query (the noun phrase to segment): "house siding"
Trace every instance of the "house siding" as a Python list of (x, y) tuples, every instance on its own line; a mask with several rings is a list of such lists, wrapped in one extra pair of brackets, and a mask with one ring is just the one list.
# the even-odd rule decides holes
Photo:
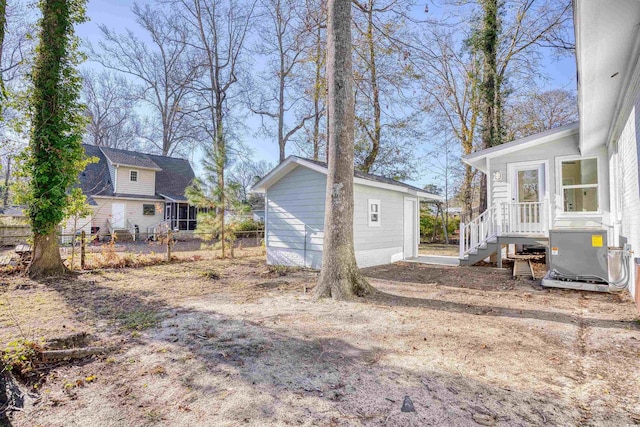
[[(633, 109), (628, 115), (625, 125), (617, 142), (617, 150), (612, 146), (611, 167), (611, 182), (612, 214), (615, 226), (616, 246), (624, 242), (619, 240), (626, 240), (637, 254), (640, 249), (640, 187), (639, 183), (640, 177), (638, 156), (640, 155), (638, 146), (640, 139), (640, 122), (639, 118), (640, 108), (640, 98), (637, 98)], [(631, 278), (629, 286), (631, 294), (635, 296), (635, 287), (636, 281), (634, 263), (630, 263)]]
[[(583, 157), (597, 157), (599, 164), (599, 192), (598, 196), (600, 212), (591, 214), (571, 214), (562, 212), (562, 190), (558, 178), (559, 174), (558, 163), (565, 156), (580, 156), (578, 134), (574, 134), (530, 148), (490, 159), (490, 195), (492, 204), (509, 203), (511, 199), (513, 177), (509, 175), (509, 164), (526, 162), (547, 161), (545, 177), (548, 181), (545, 185), (551, 205), (551, 213), (552, 217), (551, 228), (610, 228), (608, 190), (609, 186), (607, 154), (605, 147)], [(501, 179), (497, 181), (495, 172), (500, 172)]]
[[(120, 203), (125, 205), (125, 219), (129, 220), (131, 224), (138, 226), (141, 233), (146, 233), (148, 227), (154, 226), (163, 221), (164, 215), (164, 202), (153, 200), (145, 201), (120, 198), (94, 198), (97, 204), (94, 208), (91, 227), (100, 227), (99, 233), (103, 234), (107, 233), (106, 226), (106, 220), (111, 218), (112, 208), (112, 203)], [(143, 204), (154, 204), (156, 208), (154, 215), (143, 215)]]
[[(266, 241), (267, 263), (295, 266), (304, 266), (320, 270), (322, 263), (326, 184), (326, 175), (302, 166), (298, 166), (268, 189), (266, 193)], [(357, 263), (359, 268), (390, 263), (402, 260), (404, 236), (403, 223), (404, 195), (398, 192), (355, 184), (354, 189), (354, 243)], [(380, 199), (380, 226), (369, 227), (368, 222), (368, 199)]]
[(74, 233), (76, 234), (82, 232), (80, 231), (84, 231), (88, 237), (91, 233), (92, 219), (90, 215), (86, 217), (78, 218), (75, 225), (76, 225), (74, 230), (74, 219), (69, 219), (62, 223), (61, 238), (62, 243), (67, 244), (72, 242)]
[[(155, 195), (155, 176), (156, 172), (154, 170), (142, 169), (121, 166), (116, 168), (117, 178), (117, 193), (132, 195)], [(134, 170), (138, 172), (138, 179), (135, 183), (130, 181), (130, 171)]]

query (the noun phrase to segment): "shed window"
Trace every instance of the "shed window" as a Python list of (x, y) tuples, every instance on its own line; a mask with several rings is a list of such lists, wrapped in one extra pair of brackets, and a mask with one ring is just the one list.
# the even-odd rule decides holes
[(155, 205), (151, 204), (143, 204), (143, 215), (146, 215), (151, 216), (155, 215)]
[(591, 159), (567, 160), (561, 162), (562, 193), (563, 201), (563, 208), (564, 212), (596, 212), (599, 210), (598, 199), (598, 162), (596, 158)]
[(368, 226), (380, 226), (380, 200), (372, 199), (368, 199)]
[(138, 180), (138, 171), (134, 170), (131, 170), (130, 173), (130, 181), (133, 182), (137, 182)]

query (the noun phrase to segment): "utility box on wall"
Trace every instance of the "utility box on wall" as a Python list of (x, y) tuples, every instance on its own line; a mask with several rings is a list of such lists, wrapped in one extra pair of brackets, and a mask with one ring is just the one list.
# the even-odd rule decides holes
[(562, 276), (568, 279), (579, 280), (597, 280), (605, 282), (609, 280), (608, 262), (607, 231), (595, 229), (573, 229), (569, 230), (549, 230), (549, 250), (550, 270), (554, 270)]

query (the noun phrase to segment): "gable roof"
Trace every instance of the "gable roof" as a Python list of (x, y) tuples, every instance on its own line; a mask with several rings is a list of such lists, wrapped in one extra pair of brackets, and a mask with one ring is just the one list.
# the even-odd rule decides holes
[[(79, 179), (81, 189), (88, 197), (88, 203), (96, 205), (92, 196), (103, 197), (118, 197), (157, 200), (167, 199), (171, 201), (186, 202), (185, 191), (195, 177), (193, 170), (188, 160), (179, 158), (147, 154), (125, 150), (119, 150), (83, 144), (86, 156), (98, 158), (98, 162), (89, 164), (84, 171), (80, 173)], [(155, 170), (155, 196), (114, 193), (108, 162), (114, 164), (123, 165)], [(120, 163), (113, 162), (112, 158), (118, 159)], [(135, 161), (139, 165), (132, 165)]]
[[(253, 192), (264, 193), (267, 189), (278, 181), (296, 167), (301, 166), (314, 170), (325, 175), (328, 174), (327, 164), (323, 162), (291, 155), (283, 162), (271, 171), (251, 188)], [(354, 183), (367, 186), (387, 189), (409, 194), (423, 199), (435, 201), (444, 201), (442, 196), (429, 193), (417, 187), (388, 178), (355, 170), (354, 173)]]
[(100, 147), (107, 160), (113, 165), (126, 166), (157, 170), (161, 169), (151, 158), (149, 155), (143, 153), (106, 147)]
[(187, 200), (184, 194), (186, 189), (192, 182), (195, 177), (194, 173), (189, 161), (185, 159), (162, 156), (154, 155), (147, 155), (161, 170), (156, 172), (156, 193), (161, 196), (172, 201), (178, 201), (183, 202)]
[(79, 185), (85, 195), (87, 195), (87, 200), (90, 205), (97, 205), (92, 196), (96, 195), (105, 196), (113, 196), (113, 185), (109, 171), (107, 160), (100, 148), (96, 146), (83, 144), (85, 154), (89, 157), (94, 157), (99, 158), (97, 162), (89, 164), (79, 175)]
[(539, 133), (515, 140), (510, 142), (462, 156), (463, 162), (468, 164), (483, 172), (487, 173), (487, 165), (486, 160), (533, 147), (560, 139), (571, 135), (578, 134), (579, 130), (579, 123), (575, 122)]

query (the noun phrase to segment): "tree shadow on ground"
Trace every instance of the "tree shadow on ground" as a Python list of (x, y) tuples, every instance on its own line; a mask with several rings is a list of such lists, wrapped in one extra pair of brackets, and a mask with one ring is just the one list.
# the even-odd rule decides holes
[(457, 313), (497, 317), (505, 317), (521, 319), (527, 319), (603, 328), (612, 328), (630, 330), (640, 330), (640, 324), (634, 320), (617, 320), (592, 318), (549, 310), (526, 309), (462, 303), (444, 300), (408, 297), (377, 291), (360, 302), (365, 303), (372, 303), (384, 306), (395, 307), (415, 307)]
[[(321, 402), (336, 410), (327, 414), (313, 407), (305, 407), (306, 414), (317, 419), (319, 424), (330, 424), (337, 413), (353, 417), (364, 423), (386, 423), (392, 425), (474, 425), (473, 414), (488, 414), (502, 425), (525, 425), (538, 423), (575, 424), (582, 415), (576, 404), (551, 392), (542, 394), (529, 390), (512, 390), (464, 376), (430, 370), (419, 370), (378, 363), (388, 355), (388, 350), (377, 348), (362, 348), (338, 338), (296, 336), (296, 331), (266, 326), (266, 321), (251, 321), (218, 313), (205, 307), (191, 308), (134, 291), (110, 288), (87, 278), (76, 278), (48, 281), (47, 285), (60, 293), (81, 320), (108, 322), (117, 327), (126, 328), (124, 320), (134, 313), (157, 313), (164, 319), (143, 334), (143, 341), (175, 347), (195, 356), (201, 368), (179, 377), (186, 389), (200, 391), (207, 400), (231, 381), (239, 380), (254, 392), (269, 395), (268, 405), (281, 405), (280, 401), (290, 395)], [(389, 306), (406, 306), (473, 314), (527, 318), (575, 324), (579, 317), (535, 310), (517, 310), (460, 304), (377, 293), (361, 303)], [(399, 411), (403, 395), (410, 395), (418, 412), (406, 414)], [(271, 409), (265, 407), (254, 413), (266, 424), (273, 422)], [(588, 319), (592, 324), (602, 327), (623, 327), (617, 322)], [(122, 351), (127, 351), (127, 346), (146, 345), (140, 341), (125, 343)], [(612, 418), (627, 421), (623, 414), (615, 413)]]

